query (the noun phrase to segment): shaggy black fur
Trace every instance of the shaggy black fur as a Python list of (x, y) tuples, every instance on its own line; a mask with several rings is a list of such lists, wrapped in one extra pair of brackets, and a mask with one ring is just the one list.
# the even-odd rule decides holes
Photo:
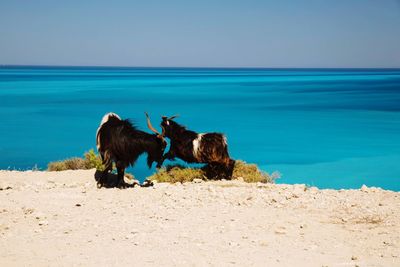
[[(98, 149), (102, 159), (105, 169), (103, 177), (106, 177), (108, 173), (112, 170), (112, 163), (115, 162), (118, 174), (118, 185), (123, 187), (125, 183), (123, 179), (125, 170), (129, 165), (133, 165), (142, 153), (148, 153), (147, 162), (148, 167), (151, 168), (153, 162), (157, 162), (157, 167), (161, 166), (166, 143), (164, 139), (159, 137), (155, 134), (149, 134), (139, 130), (128, 120), (122, 120), (113, 115), (109, 115), (108, 119), (105, 123), (101, 125), (97, 133)], [(97, 185), (100, 187), (104, 184), (103, 178), (100, 178)]]
[(234, 160), (231, 159), (228, 152), (228, 147), (226, 143), (226, 139), (224, 135), (220, 133), (208, 133), (202, 134), (201, 141), (200, 140), (196, 153), (194, 150), (193, 141), (199, 137), (198, 133), (186, 129), (185, 127), (164, 116), (161, 125), (165, 130), (165, 136), (170, 139), (170, 149), (163, 157), (162, 162), (166, 159), (172, 160), (177, 157), (189, 163), (208, 163), (208, 169), (212, 173), (214, 169), (219, 177), (227, 178), (231, 178), (234, 166)]

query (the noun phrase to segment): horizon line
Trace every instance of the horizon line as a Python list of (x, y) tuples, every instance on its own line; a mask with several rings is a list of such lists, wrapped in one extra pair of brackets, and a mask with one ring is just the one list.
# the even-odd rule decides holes
[(400, 69), (400, 65), (399, 67), (252, 67), (248, 66), (244, 67), (232, 66), (227, 67), (221, 66), (214, 67), (196, 66), (131, 66), (109, 65), (58, 65), (36, 64), (0, 64), (0, 68), (9, 67), (36, 67), (40, 68), (41, 67), (70, 68), (80, 68), (84, 67), (89, 68), (130, 68), (153, 69), (157, 68), (166, 69), (263, 69), (267, 70), (292, 69), (323, 69), (327, 70), (331, 69), (366, 69), (364, 70), (373, 69), (392, 70), (396, 70)]

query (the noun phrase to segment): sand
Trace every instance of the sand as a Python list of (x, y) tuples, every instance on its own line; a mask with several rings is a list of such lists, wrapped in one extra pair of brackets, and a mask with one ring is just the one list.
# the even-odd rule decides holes
[(320, 190), (299, 185), (263, 184), (248, 184), (238, 181), (223, 181), (180, 184), (156, 184), (152, 187), (138, 187), (125, 189), (109, 188), (96, 189), (93, 169), (84, 171), (34, 172), (0, 171), (0, 266), (230, 266), (400, 266), (400, 193), (365, 187), (358, 190)]

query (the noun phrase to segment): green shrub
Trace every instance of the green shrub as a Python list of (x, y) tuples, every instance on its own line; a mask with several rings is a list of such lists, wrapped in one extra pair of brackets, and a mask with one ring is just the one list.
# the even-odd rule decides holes
[(78, 157), (67, 159), (62, 161), (50, 162), (48, 165), (48, 171), (61, 171), (68, 170), (89, 169), (96, 168), (97, 170), (102, 171), (104, 170), (104, 166), (102, 164), (100, 157), (95, 153), (93, 149), (88, 150), (90, 151), (84, 153), (84, 158), (76, 158)]
[(102, 171), (104, 170), (104, 166), (102, 163), (102, 161), (99, 155), (96, 154), (93, 149), (90, 149), (89, 151), (84, 154), (85, 161), (85, 165), (86, 169), (90, 169), (95, 168), (100, 171)]

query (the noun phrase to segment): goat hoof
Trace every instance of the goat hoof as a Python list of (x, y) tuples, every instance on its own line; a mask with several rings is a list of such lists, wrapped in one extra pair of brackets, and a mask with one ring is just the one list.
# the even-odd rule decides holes
[(98, 189), (102, 188), (103, 184), (99, 182), (97, 183), (97, 187)]
[(122, 182), (121, 182), (117, 184), (117, 188), (121, 189), (125, 189), (126, 187), (126, 183)]

